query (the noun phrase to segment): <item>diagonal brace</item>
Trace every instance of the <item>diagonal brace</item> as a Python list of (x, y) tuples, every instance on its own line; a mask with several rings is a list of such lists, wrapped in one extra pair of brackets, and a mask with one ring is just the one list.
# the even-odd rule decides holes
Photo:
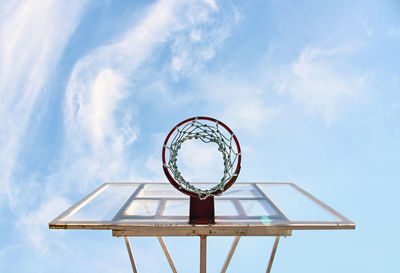
[(173, 273), (177, 273), (177, 271), (175, 267), (171, 257), (164, 242), (162, 237), (160, 236), (158, 236), (158, 239), (161, 246), (167, 259)]
[(236, 236), (233, 242), (227, 257), (224, 264), (223, 268), (221, 269), (221, 273), (225, 273), (228, 267), (234, 253), (236, 249), (238, 243), (240, 239), (240, 236)]
[(131, 263), (132, 267), (133, 273), (137, 273), (136, 265), (135, 264), (133, 255), (130, 244), (128, 237), (124, 237), (128, 253)]
[(274, 243), (270, 258), (266, 273), (270, 273), (272, 266), (272, 265), (275, 255), (279, 241), (280, 237), (281, 236), (277, 236)]

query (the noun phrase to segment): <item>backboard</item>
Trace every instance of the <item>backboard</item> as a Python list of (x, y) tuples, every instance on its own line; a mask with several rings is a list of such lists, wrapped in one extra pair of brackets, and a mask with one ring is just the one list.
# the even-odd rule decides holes
[[(168, 183), (105, 183), (48, 224), (51, 229), (89, 229), (112, 230), (114, 236), (259, 236), (290, 236), (292, 230), (333, 229), (355, 229), (355, 224), (345, 217), (293, 183), (242, 183), (238, 182), (222, 195), (215, 197), (215, 224), (209, 225), (196, 225), (188, 223), (189, 203), (189, 197), (179, 192)], [(199, 183), (197, 187), (211, 187), (206, 183)]]

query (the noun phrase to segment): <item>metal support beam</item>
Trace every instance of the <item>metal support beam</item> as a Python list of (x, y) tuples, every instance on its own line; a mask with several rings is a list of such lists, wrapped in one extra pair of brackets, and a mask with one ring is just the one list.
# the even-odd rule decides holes
[(206, 257), (207, 251), (206, 253), (207, 247), (207, 236), (202, 235), (201, 237), (200, 235), (200, 273), (206, 273)]
[(224, 265), (221, 271), (221, 273), (225, 273), (228, 267), (232, 257), (236, 249), (238, 243), (240, 239), (240, 236), (236, 236), (233, 242), (227, 257), (225, 261)]
[(135, 264), (133, 255), (130, 244), (128, 237), (124, 237), (127, 249), (131, 263), (132, 267), (133, 273), (137, 273), (137, 270)]
[[(206, 273), (206, 268), (207, 246), (207, 236), (201, 234), (200, 239), (200, 273)], [(221, 273), (225, 273), (227, 269), (235, 251), (241, 236), (236, 236), (233, 242), (223, 267), (221, 270)], [(157, 236), (158, 239), (170, 266), (173, 273), (178, 273), (175, 267), (171, 257), (161, 236)], [(270, 273), (280, 238), (280, 236), (277, 236), (274, 243), (271, 253), (266, 273)], [(131, 263), (133, 273), (137, 273), (137, 269), (135, 264), (133, 255), (129, 239), (125, 236), (124, 238)]]
[(166, 257), (173, 273), (177, 273), (177, 271), (175, 267), (171, 257), (163, 240), (161, 236), (159, 236), (157, 237), (163, 250)]
[(280, 236), (277, 236), (274, 243), (270, 258), (266, 273), (270, 273), (272, 266), (273, 261), (275, 256), (276, 250), (279, 242)]

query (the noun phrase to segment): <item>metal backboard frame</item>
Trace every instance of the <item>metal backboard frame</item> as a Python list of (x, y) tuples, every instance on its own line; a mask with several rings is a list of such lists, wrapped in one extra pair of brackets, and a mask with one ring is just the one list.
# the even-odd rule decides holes
[[(188, 206), (189, 198), (172, 188), (169, 183), (105, 183), (48, 224), (51, 229), (92, 229), (113, 230), (113, 236), (198, 236), (202, 235), (213, 236), (290, 236), (292, 230), (333, 229), (355, 229), (354, 223), (327, 205), (293, 183), (237, 183), (220, 197), (216, 197), (216, 225), (188, 225), (188, 211), (184, 211), (184, 207)], [(280, 204), (281, 200), (275, 200), (270, 192), (278, 190), (283, 198), (289, 192), (311, 203), (313, 209), (317, 208), (326, 214), (331, 216), (329, 220), (324, 219), (306, 218), (294, 219)], [(96, 212), (95, 205), (109, 202), (107, 194), (114, 198), (112, 194), (117, 195), (122, 194), (118, 201), (121, 206), (116, 208), (116, 212), (111, 212), (105, 219), (85, 217), (84, 210), (91, 205)], [(172, 215), (165, 210), (172, 204), (181, 205), (178, 215)], [(263, 208), (265, 213), (248, 213), (248, 206)], [(147, 211), (139, 213), (139, 206), (148, 207)], [(230, 213), (224, 214), (226, 207), (230, 207)], [(299, 206), (294, 199), (293, 206)], [(290, 206), (286, 206), (290, 211)]]

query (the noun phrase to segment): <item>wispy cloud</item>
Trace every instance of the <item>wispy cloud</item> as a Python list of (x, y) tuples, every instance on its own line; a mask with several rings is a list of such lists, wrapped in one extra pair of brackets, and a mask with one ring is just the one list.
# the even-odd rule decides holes
[(43, 1), (39, 4), (35, 1), (9, 1), (2, 4), (0, 23), (0, 121), (3, 128), (8, 128), (0, 132), (0, 144), (1, 148), (0, 155), (0, 195), (13, 203), (16, 197), (10, 181), (18, 154), (22, 144), (35, 105), (40, 104), (38, 100), (43, 93), (43, 89), (63, 50), (69, 38), (78, 24), (79, 18), (84, 9), (86, 1), (77, 1), (73, 2), (63, 1), (50, 1)]
[(169, 35), (180, 27), (177, 14), (180, 7), (180, 1), (159, 1), (150, 7), (138, 24), (133, 25), (120, 40), (112, 44), (101, 47), (79, 61), (74, 68), (66, 92), (65, 115), (65, 127), (67, 135), (66, 152), (68, 160), (66, 164), (70, 174), (66, 179), (71, 182), (78, 178), (82, 181), (81, 188), (85, 188), (94, 181), (102, 181), (112, 179), (126, 180), (132, 177), (128, 161), (124, 156), (124, 151), (136, 138), (139, 131), (133, 119), (136, 105), (132, 104), (129, 110), (119, 108), (123, 102), (130, 94), (129, 86), (130, 82), (128, 78), (150, 55), (155, 48), (165, 42)]
[(47, 252), (48, 248), (48, 244), (46, 244), (46, 234), (47, 224), (49, 220), (54, 218), (54, 215), (57, 215), (67, 207), (71, 205), (67, 199), (60, 197), (54, 196), (56, 197), (51, 197), (41, 204), (41, 206), (36, 210), (32, 211), (28, 211), (21, 216), (17, 224), (18, 229), (22, 231), (23, 236), (25, 236), (26, 241), (32, 244), (35, 248), (43, 253)]
[(258, 135), (263, 132), (265, 128), (280, 112), (280, 106), (269, 102), (267, 98), (271, 91), (266, 89), (263, 85), (263, 75), (258, 71), (254, 71), (258, 78), (252, 81), (244, 80), (238, 75), (242, 71), (225, 71), (217, 75), (207, 74), (198, 79), (199, 84), (202, 88), (201, 99), (207, 102), (207, 111), (215, 115), (230, 126), (235, 131), (240, 129), (243, 133), (254, 134)]
[[(18, 181), (10, 181), (15, 160), (26, 133), (26, 129), (41, 95), (45, 96), (43, 89), (57, 63), (68, 40), (78, 23), (85, 3), (76, 4), (69, 7), (64, 3), (47, 2), (39, 8), (30, 1), (8, 6), (2, 18), (1, 37), (5, 46), (1, 48), (1, 56), (5, 56), (0, 62), (2, 85), (2, 106), (3, 119), (10, 131), (1, 137), (1, 143), (6, 149), (2, 150), (2, 174), (2, 181), (7, 181), (9, 199), (15, 204), (19, 204), (19, 215), (16, 228), (23, 234), (28, 230), (32, 231), (23, 239), (38, 249), (46, 250), (47, 246), (45, 226), (47, 222), (70, 204), (65, 195), (75, 191), (85, 192), (95, 183), (116, 180), (142, 179), (139, 171), (133, 167), (136, 159), (130, 158), (127, 152), (140, 133), (136, 120), (140, 114), (135, 103), (135, 97), (139, 91), (135, 89), (135, 75), (150, 62), (154, 53), (162, 47), (171, 52), (165, 60), (160, 60), (162, 72), (178, 80), (200, 70), (212, 59), (239, 19), (239, 13), (230, 5), (229, 11), (221, 10), (214, 1), (169, 1), (161, 0), (145, 9), (140, 20), (136, 22), (112, 44), (98, 47), (76, 62), (66, 88), (64, 107), (64, 122), (65, 136), (64, 149), (61, 160), (43, 185), (39, 185), (35, 178), (31, 177), (24, 191)], [(174, 100), (174, 95), (168, 91), (157, 94), (159, 100)], [(152, 156), (145, 164), (150, 171), (155, 169), (157, 164)], [(18, 35), (8, 37), (7, 29), (17, 29)], [(17, 60), (17, 70), (8, 69)], [(24, 47), (28, 38), (31, 43), (29, 47)], [(152, 92), (141, 96), (155, 97)], [(174, 63), (179, 59), (180, 64), (179, 68)], [(28, 192), (34, 196), (27, 198)], [(6, 44), (6, 35), (10, 41)], [(67, 8), (71, 13), (64, 13)], [(9, 94), (4, 92), (14, 90)]]
[[(233, 6), (226, 6), (222, 8), (225, 10), (220, 10), (217, 6), (214, 1), (203, 1), (207, 3), (209, 9), (205, 11), (201, 4), (191, 6), (186, 16), (191, 26), (180, 31), (174, 36), (171, 48), (172, 55), (169, 70), (175, 80), (189, 76), (194, 72), (199, 71), (207, 61), (211, 60), (215, 56), (216, 52), (225, 40), (231, 35), (231, 31), (241, 19), (239, 11)], [(213, 16), (216, 12), (218, 17)]]
[[(215, 16), (220, 16), (218, 6), (212, 1), (158, 1), (146, 10), (142, 18), (133, 26), (116, 42), (99, 48), (80, 60), (74, 68), (66, 92), (65, 115), (65, 127), (67, 131), (67, 139), (66, 154), (69, 177), (70, 181), (76, 181), (75, 172), (83, 182), (80, 187), (84, 188), (95, 181), (138, 179), (139, 175), (132, 167), (133, 160), (127, 156), (127, 151), (140, 132), (136, 121), (139, 115), (134, 98), (140, 91), (135, 88), (135, 76), (148, 62), (154, 52), (161, 48), (167, 48), (171, 53), (171, 57), (166, 59), (168, 69), (161, 72), (177, 77), (186, 76), (196, 67), (201, 67), (203, 63), (209, 61), (215, 53), (207, 53), (215, 50), (229, 34), (229, 28), (231, 21), (223, 19), (219, 27), (211, 28), (212, 24), (216, 22)], [(157, 96), (157, 100), (170, 100), (170, 94), (157, 87), (158, 92), (141, 95), (153, 97)], [(154, 84), (152, 75), (147, 74), (148, 79)], [(152, 162), (148, 161), (148, 166), (153, 166)], [(205, 52), (198, 56), (197, 51)]]
[(366, 82), (368, 74), (353, 73), (351, 68), (347, 65), (345, 59), (352, 52), (345, 48), (322, 49), (315, 47), (308, 47), (289, 65), (282, 66), (274, 81), (275, 87), (278, 93), (283, 95), (287, 95), (308, 112), (318, 116), (322, 116), (325, 122), (329, 123), (336, 119), (340, 115), (340, 111), (345, 109), (352, 103), (363, 96), (367, 88)]

